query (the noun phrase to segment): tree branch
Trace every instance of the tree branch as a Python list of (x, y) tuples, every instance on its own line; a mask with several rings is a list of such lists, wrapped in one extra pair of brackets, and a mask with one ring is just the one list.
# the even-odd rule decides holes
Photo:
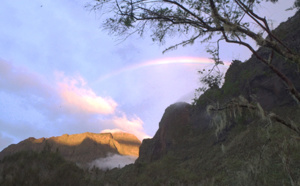
[[(273, 38), (280, 44), (289, 52), (292, 53), (292, 51), (279, 39), (272, 33), (266, 20), (266, 19), (261, 17), (256, 14), (243, 3), (239, 0), (235, 0), (235, 1), (249, 17), (257, 23), (261, 28), (267, 32), (271, 40)], [(259, 20), (263, 22), (265, 26), (264, 26), (257, 20)]]
[(231, 43), (239, 44), (244, 46), (248, 48), (256, 57), (270, 68), (281, 80), (285, 83), (288, 88), (289, 92), (294, 96), (297, 101), (297, 103), (300, 103), (300, 94), (296, 89), (294, 85), (290, 80), (290, 79), (286, 77), (283, 73), (270, 63), (261, 56), (247, 43), (239, 41), (232, 40), (228, 39), (228, 38), (225, 32), (223, 30), (222, 32), (224, 39), (225, 37), (226, 42)]
[(202, 23), (204, 27), (209, 28), (210, 28), (210, 26), (206, 24), (204, 20), (199, 17), (188, 9), (182, 5), (177, 2), (169, 0), (162, 0), (165, 2), (169, 2), (167, 3), (173, 4), (179, 7), (185, 11), (189, 14), (196, 18), (196, 19)]

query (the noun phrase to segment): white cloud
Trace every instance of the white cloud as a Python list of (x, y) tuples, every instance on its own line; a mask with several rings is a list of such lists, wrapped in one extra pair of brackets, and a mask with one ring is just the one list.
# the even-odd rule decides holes
[[(145, 133), (144, 130), (143, 126), (143, 122), (140, 118), (136, 117), (136, 116), (130, 119), (129, 120), (125, 114), (124, 114), (120, 117), (115, 117), (110, 121), (111, 125), (112, 125), (118, 129), (133, 134), (138, 138), (141, 140), (145, 139), (146, 138), (150, 138), (150, 136)], [(112, 129), (115, 130), (117, 129)]]
[(59, 93), (63, 101), (63, 105), (69, 109), (74, 111), (91, 113), (98, 114), (113, 114), (117, 105), (117, 104), (112, 98), (108, 97), (101, 97), (96, 94), (92, 89), (87, 86), (83, 78), (80, 76), (73, 78), (64, 76), (63, 73), (57, 73), (57, 75), (60, 79), (60, 82), (58, 84)]
[(113, 133), (111, 134), (116, 133), (125, 132), (125, 131), (118, 129), (106, 129), (104, 130), (103, 130), (99, 133)]
[[(0, 145), (5, 146), (12, 142), (16, 143), (28, 137), (48, 137), (67, 133), (72, 134), (86, 132), (98, 132), (106, 128), (118, 128), (118, 131), (123, 131), (131, 133), (135, 135), (140, 139), (148, 137), (145, 133), (143, 127), (143, 122), (140, 118), (136, 117), (128, 119), (125, 113), (118, 108), (118, 104), (111, 97), (102, 97), (97, 94), (80, 75), (73, 77), (66, 76), (63, 72), (56, 73), (53, 81), (51, 81), (44, 76), (26, 68), (20, 66), (16, 66), (3, 60), (0, 60), (0, 101), (5, 107), (0, 108), (0, 124), (2, 132), (12, 137), (12, 141), (0, 136), (4, 144), (1, 143)], [(121, 117), (117, 116), (121, 113)]]
[(90, 168), (93, 168), (94, 166), (103, 170), (111, 169), (116, 168), (121, 168), (125, 166), (126, 165), (134, 163), (137, 158), (138, 157), (132, 156), (124, 156), (115, 154), (113, 155), (108, 155), (108, 156), (104, 158), (100, 158), (93, 161), (89, 164)]

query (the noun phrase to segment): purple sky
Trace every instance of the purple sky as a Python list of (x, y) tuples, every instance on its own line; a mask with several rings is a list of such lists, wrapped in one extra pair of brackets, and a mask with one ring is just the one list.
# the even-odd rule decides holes
[[(191, 102), (195, 89), (199, 87), (197, 70), (211, 66), (207, 63), (209, 56), (205, 51), (205, 45), (196, 44), (163, 54), (161, 53), (167, 46), (181, 40), (174, 38), (163, 46), (159, 46), (146, 37), (133, 36), (122, 42), (101, 29), (101, 20), (99, 15), (84, 8), (86, 1), (72, 0), (27, 0), (23, 1), (1, 0), (0, 5), (0, 146), (0, 150), (12, 143), (16, 143), (28, 137), (47, 137), (86, 132), (100, 132), (106, 129), (117, 129), (133, 133), (140, 138), (153, 136), (158, 128), (158, 124), (166, 107), (175, 102), (180, 101)], [(262, 12), (273, 20), (274, 27), (295, 13), (291, 11), (287, 12), (283, 11), (292, 4), (293, 0), (286, 0), (275, 6), (268, 5)], [(246, 60), (251, 54), (245, 49), (229, 47), (223, 45), (221, 58), (226, 61), (234, 59)], [(189, 57), (196, 57), (195, 64), (188, 64)]]

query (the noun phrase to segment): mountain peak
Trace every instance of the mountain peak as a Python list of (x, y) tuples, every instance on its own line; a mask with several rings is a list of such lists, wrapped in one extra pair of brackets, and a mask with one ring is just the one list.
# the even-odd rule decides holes
[(92, 161), (96, 159), (105, 157), (109, 154), (114, 154), (135, 156), (137, 157), (139, 153), (139, 146), (141, 145), (141, 141), (135, 136), (131, 134), (123, 132), (109, 133), (96, 133), (86, 132), (79, 134), (71, 134), (73, 135), (66, 134), (59, 136), (47, 138), (41, 138), (37, 139), (33, 137), (31, 137), (17, 144), (10, 145), (1, 152), (0, 153), (0, 160), (4, 158), (5, 156), (13, 154), (20, 151), (35, 151), (40, 152), (46, 149), (58, 152), (64, 157), (68, 160), (78, 163), (87, 163)]

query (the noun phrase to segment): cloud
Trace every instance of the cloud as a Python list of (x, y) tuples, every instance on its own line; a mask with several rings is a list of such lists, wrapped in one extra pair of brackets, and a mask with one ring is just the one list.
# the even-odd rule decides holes
[(64, 106), (71, 110), (81, 112), (85, 112), (95, 114), (110, 114), (114, 113), (116, 106), (117, 108), (117, 103), (113, 99), (109, 97), (101, 97), (97, 95), (93, 90), (86, 86), (86, 82), (84, 80), (81, 76), (74, 78), (70, 77), (66, 77), (63, 73), (57, 73), (57, 76), (62, 80), (58, 83), (59, 93), (62, 99)]
[(145, 139), (146, 138), (150, 138), (150, 136), (145, 133), (144, 130), (143, 125), (143, 121), (138, 117), (136, 117), (136, 116), (130, 119), (129, 120), (125, 114), (121, 114), (123, 115), (120, 117), (114, 117), (109, 123), (118, 129), (114, 129), (111, 131), (115, 131), (119, 130), (127, 132), (133, 134), (138, 138), (141, 140)]
[(107, 129), (103, 130), (99, 133), (113, 133), (111, 134), (115, 133), (118, 133), (125, 132), (125, 131), (118, 129)]
[(132, 156), (125, 156), (114, 154), (116, 155), (108, 155), (108, 156), (104, 158), (100, 158), (93, 161), (89, 164), (90, 168), (93, 168), (94, 166), (103, 170), (111, 169), (116, 168), (122, 168), (126, 165), (134, 163), (137, 158), (138, 157)]
[[(23, 98), (25, 105), (32, 106), (41, 112), (47, 112), (48, 115), (53, 115), (57, 118), (57, 115), (74, 113), (89, 114), (100, 114), (105, 115), (114, 113), (117, 106), (117, 104), (111, 97), (102, 97), (96, 94), (92, 89), (88, 87), (86, 82), (81, 76), (71, 77), (65, 76), (63, 72), (55, 72), (56, 82), (53, 83), (40, 74), (34, 72), (24, 67), (15, 66), (10, 63), (0, 59), (0, 91)], [(57, 113), (58, 106), (64, 106), (63, 110), (60, 110), (61, 114)]]
[[(4, 141), (0, 145), (5, 146), (12, 142), (16, 143), (29, 137), (48, 137), (65, 133), (72, 134), (86, 132), (98, 132), (106, 128), (118, 128), (118, 131), (124, 131), (135, 134), (140, 140), (147, 136), (143, 128), (143, 122), (139, 117), (128, 118), (124, 112), (118, 106), (117, 102), (109, 97), (103, 97), (96, 93), (80, 75), (70, 77), (65, 75), (64, 72), (57, 72), (49, 76), (37, 73), (24, 67), (14, 65), (1, 59), (0, 61), (0, 98), (1, 104), (6, 106), (0, 108), (0, 125), (1, 131), (5, 136), (0, 136)], [(7, 136), (12, 137), (12, 140), (5, 137)]]

